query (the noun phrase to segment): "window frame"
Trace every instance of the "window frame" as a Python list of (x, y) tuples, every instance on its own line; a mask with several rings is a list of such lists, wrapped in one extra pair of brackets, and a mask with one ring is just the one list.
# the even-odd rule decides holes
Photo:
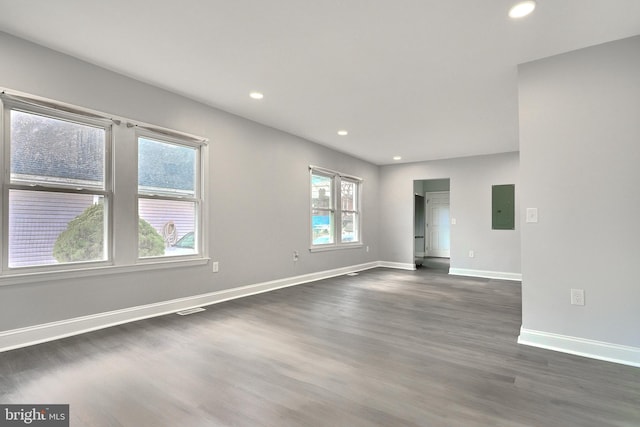
[[(140, 199), (151, 200), (183, 201), (194, 202), (194, 224), (195, 254), (165, 255), (149, 257), (140, 257), (138, 243), (138, 237), (136, 237), (136, 257), (138, 263), (153, 262), (164, 262), (165, 260), (182, 259), (196, 259), (203, 258), (205, 250), (202, 243), (203, 229), (204, 229), (203, 212), (204, 167), (203, 163), (205, 147), (205, 144), (187, 139), (168, 135), (147, 129), (137, 129), (135, 133), (136, 151), (136, 228), (136, 236), (139, 236), (138, 224), (140, 219), (139, 206)], [(180, 196), (174, 196), (159, 194), (140, 192), (138, 182), (139, 171), (138, 167), (139, 143), (140, 138), (176, 146), (182, 146), (195, 149), (196, 157), (194, 161), (195, 172), (194, 181), (194, 197)]]
[[(352, 175), (345, 174), (325, 168), (311, 165), (309, 168), (309, 200), (310, 212), (309, 217), (310, 221), (309, 225), (310, 235), (310, 251), (312, 252), (353, 248), (358, 248), (363, 246), (362, 225), (362, 207), (363, 179)], [(326, 210), (330, 211), (333, 219), (333, 243), (328, 243), (314, 244), (313, 231), (313, 212), (319, 210)], [(317, 208), (313, 207), (313, 176), (320, 176), (331, 178), (332, 182), (332, 192), (330, 200), (330, 208)], [(342, 213), (353, 213), (357, 220), (354, 229), (358, 238), (356, 241), (342, 241), (343, 229)], [(347, 210), (342, 208), (342, 181), (350, 182), (354, 184), (356, 189), (355, 206), (353, 210)]]
[[(362, 239), (360, 234), (361, 230), (360, 224), (361, 222), (361, 202), (360, 197), (362, 186), (362, 180), (347, 176), (341, 176), (339, 185), (340, 193), (340, 221), (341, 227), (339, 235), (341, 244), (346, 244), (350, 242), (360, 243)], [(352, 214), (356, 223), (354, 229), (353, 229), (357, 237), (357, 240), (342, 242), (342, 236), (345, 232), (342, 228), (342, 214), (345, 213)], [(354, 209), (344, 209), (342, 206), (342, 185), (345, 181), (355, 185), (355, 192), (356, 194), (354, 198), (355, 205)]]
[[(113, 181), (112, 164), (113, 124), (110, 120), (69, 111), (62, 110), (3, 96), (0, 100), (2, 146), (0, 157), (0, 164), (5, 173), (0, 178), (0, 182), (2, 189), (2, 202), (0, 208), (2, 239), (0, 247), (0, 256), (1, 260), (0, 271), (2, 275), (16, 273), (21, 274), (63, 271), (82, 268), (103, 267), (110, 265), (113, 260)], [(9, 266), (9, 199), (11, 190), (51, 193), (98, 196), (103, 198), (104, 204), (104, 259), (61, 263), (57, 264), (44, 264), (25, 266)], [(22, 182), (11, 182), (11, 111), (16, 111), (91, 127), (103, 129), (105, 133), (104, 149), (103, 178), (104, 187), (102, 189), (91, 187), (84, 188), (69, 185), (22, 180)]]
[[(208, 139), (196, 135), (148, 124), (66, 103), (7, 89), (0, 89), (0, 192), (0, 286), (63, 280), (182, 267), (204, 266), (210, 262), (207, 239), (208, 213), (207, 199), (209, 190), (208, 175), (209, 162)], [(11, 132), (10, 119), (11, 111), (16, 110), (95, 127), (105, 127), (104, 189), (98, 191), (96, 187), (69, 190), (64, 184), (59, 188), (54, 184), (46, 188), (52, 192), (83, 193), (102, 196), (105, 204), (105, 246), (105, 260), (80, 262), (9, 267), (9, 196), (11, 172)], [(198, 175), (194, 185), (198, 187), (199, 201), (196, 220), (199, 232), (197, 254), (182, 256), (169, 256), (138, 258), (137, 169), (137, 137), (139, 133), (152, 134), (151, 138), (169, 142), (174, 139), (183, 145), (191, 145), (199, 147), (196, 166)], [(27, 190), (40, 190), (41, 188), (28, 185)]]

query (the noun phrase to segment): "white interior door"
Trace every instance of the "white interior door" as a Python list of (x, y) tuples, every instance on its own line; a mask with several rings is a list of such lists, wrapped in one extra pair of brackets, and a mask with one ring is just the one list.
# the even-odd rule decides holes
[(425, 209), (425, 197), (416, 194), (414, 197), (414, 255), (416, 259), (425, 257), (425, 245), (426, 241), (425, 236), (425, 226), (426, 222)]
[(433, 193), (426, 193), (427, 215), (427, 236), (428, 236), (426, 248), (427, 256), (450, 258), (450, 197), (449, 192), (435, 192)]

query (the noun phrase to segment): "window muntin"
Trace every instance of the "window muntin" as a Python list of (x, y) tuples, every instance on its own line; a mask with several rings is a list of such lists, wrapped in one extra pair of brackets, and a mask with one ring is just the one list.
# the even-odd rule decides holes
[(108, 207), (111, 197), (108, 175), (110, 136), (110, 125), (104, 121), (94, 120), (38, 107), (4, 102), (5, 148), (4, 167), (11, 172), (3, 188), (3, 198), (5, 205), (3, 227), (7, 231), (3, 244), (3, 269), (49, 267), (62, 264), (108, 261), (110, 255), (110, 239)]
[(345, 246), (351, 246), (361, 243), (360, 226), (360, 213), (361, 179), (345, 176), (338, 173), (319, 168), (311, 167), (311, 248), (327, 248)]
[[(147, 136), (138, 136), (138, 214), (141, 221), (138, 225), (138, 258), (167, 257), (183, 255), (196, 255), (200, 253), (198, 245), (200, 231), (198, 226), (199, 212), (201, 204), (199, 178), (200, 147), (177, 141)], [(163, 250), (156, 249), (152, 240), (156, 239), (147, 224), (162, 238)]]

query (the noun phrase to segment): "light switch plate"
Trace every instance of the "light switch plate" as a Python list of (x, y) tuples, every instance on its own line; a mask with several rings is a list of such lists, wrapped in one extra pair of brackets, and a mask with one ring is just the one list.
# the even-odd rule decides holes
[(585, 294), (584, 289), (571, 289), (571, 304), (574, 305), (584, 306), (585, 304)]
[(537, 223), (538, 221), (538, 209), (536, 208), (527, 208), (526, 211), (526, 222), (529, 223)]
[(456, 225), (457, 221), (456, 222), (456, 218), (452, 218), (451, 220), (451, 224), (454, 225)]

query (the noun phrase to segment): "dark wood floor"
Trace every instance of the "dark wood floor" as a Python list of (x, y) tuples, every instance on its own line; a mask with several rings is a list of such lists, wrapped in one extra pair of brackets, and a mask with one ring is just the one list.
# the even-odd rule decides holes
[(520, 285), (512, 282), (453, 277), (430, 262), (416, 272), (378, 269), (289, 288), (211, 306), (206, 311), (188, 316), (164, 316), (0, 354), (0, 403), (70, 403), (72, 426), (538, 426), (640, 426), (640, 369), (527, 347), (515, 344), (521, 322)]

